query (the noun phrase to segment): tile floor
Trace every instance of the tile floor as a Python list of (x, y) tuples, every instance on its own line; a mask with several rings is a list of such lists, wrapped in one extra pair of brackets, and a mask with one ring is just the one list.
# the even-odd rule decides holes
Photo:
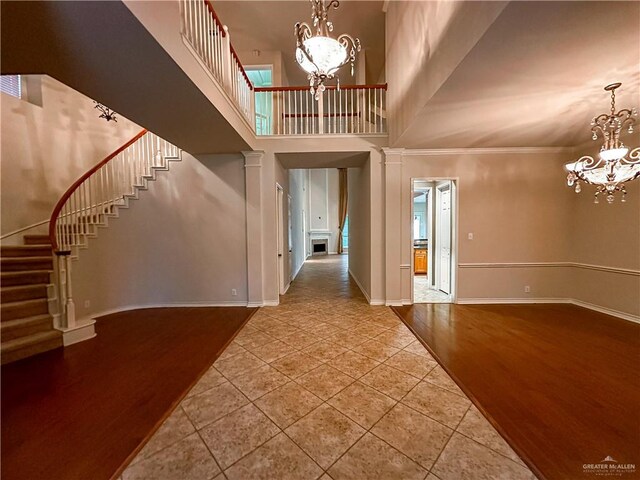
[(368, 305), (347, 274), (347, 256), (331, 256), (307, 262), (278, 307), (265, 307), (258, 311), (122, 474), (122, 480), (151, 479), (155, 480), (346, 479), (414, 479), (443, 480), (483, 479), (536, 479), (514, 452), (389, 308)]
[(430, 288), (427, 277), (426, 275), (414, 275), (414, 303), (451, 303), (451, 297), (444, 292)]

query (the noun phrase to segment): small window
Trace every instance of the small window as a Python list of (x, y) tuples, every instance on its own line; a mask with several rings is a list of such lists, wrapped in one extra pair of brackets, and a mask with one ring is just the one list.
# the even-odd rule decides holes
[[(257, 94), (255, 98), (256, 135), (271, 135), (272, 103), (272, 95), (270, 94)], [(272, 66), (253, 66), (246, 68), (246, 72), (254, 87), (268, 87), (272, 86)]]
[(342, 240), (342, 245), (344, 250), (347, 250), (349, 245), (349, 218), (347, 215), (345, 218), (345, 223), (342, 231), (343, 235)]
[(22, 98), (22, 83), (20, 75), (0, 75), (0, 91), (7, 94), (18, 98)]

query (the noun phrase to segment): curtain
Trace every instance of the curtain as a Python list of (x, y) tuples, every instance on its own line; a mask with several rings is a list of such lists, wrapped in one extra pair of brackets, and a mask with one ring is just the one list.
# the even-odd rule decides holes
[(339, 223), (339, 229), (337, 251), (338, 255), (343, 253), (343, 231), (345, 224), (347, 213), (348, 194), (347, 181), (347, 168), (339, 168), (339, 203), (338, 207)]

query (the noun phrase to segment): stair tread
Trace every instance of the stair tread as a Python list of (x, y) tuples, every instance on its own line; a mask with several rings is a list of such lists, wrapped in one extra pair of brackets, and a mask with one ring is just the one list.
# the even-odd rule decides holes
[(46, 288), (48, 284), (44, 283), (35, 283), (37, 284), (18, 285), (12, 286), (0, 287), (0, 291), (5, 292), (11, 292), (20, 291), (38, 288)]
[(30, 257), (24, 256), (26, 257), (2, 257), (1, 260), (4, 261), (8, 261), (10, 262), (15, 261), (19, 262), (26, 261), (51, 261), (52, 257), (53, 256), (28, 256)]
[(0, 250), (15, 250), (32, 251), (34, 250), (39, 251), (45, 249), (50, 249), (50, 245), (30, 244), (32, 245), (4, 245), (0, 247)]
[(22, 300), (19, 301), (2, 303), (2, 307), (10, 307), (23, 305), (30, 304), (34, 304), (48, 301), (48, 299), (46, 298), (40, 298), (36, 299)]
[(26, 270), (24, 271), (19, 271), (1, 272), (0, 274), (0, 278), (20, 276), (28, 275), (41, 274), (48, 274), (52, 272), (52, 270)]
[(0, 343), (0, 349), (4, 352), (12, 351), (17, 349), (60, 337), (62, 332), (55, 330), (50, 330), (48, 331), (35, 333), (27, 336), (21, 337)]
[(5, 321), (0, 324), (0, 330), (5, 330), (10, 329), (18, 325), (26, 325), (46, 320), (51, 320), (52, 316), (49, 314), (41, 314), (38, 315), (16, 319)]

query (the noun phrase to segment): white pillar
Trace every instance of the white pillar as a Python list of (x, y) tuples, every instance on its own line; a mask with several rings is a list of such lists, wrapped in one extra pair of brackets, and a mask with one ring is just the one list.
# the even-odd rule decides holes
[(387, 305), (402, 305), (402, 274), (401, 269), (402, 259), (401, 255), (402, 249), (402, 190), (401, 186), (402, 176), (402, 157), (403, 149), (395, 149), (383, 148), (384, 176), (384, 191), (385, 271), (385, 300)]
[(247, 274), (248, 296), (248, 306), (261, 306), (264, 300), (263, 287), (263, 226), (262, 163), (264, 152), (260, 151), (248, 151), (242, 152), (245, 158), (245, 182), (247, 249)]
[(76, 324), (75, 308), (75, 304), (73, 300), (72, 288), (71, 273), (71, 259), (70, 255), (64, 255), (64, 262), (65, 266), (66, 278), (65, 291), (66, 295), (65, 310), (65, 328), (75, 328)]
[(67, 328), (66, 319), (66, 290), (65, 292), (66, 277), (65, 260), (66, 256), (60, 255), (56, 255), (55, 271), (56, 277), (57, 295), (58, 301), (57, 324), (54, 326), (59, 329)]

